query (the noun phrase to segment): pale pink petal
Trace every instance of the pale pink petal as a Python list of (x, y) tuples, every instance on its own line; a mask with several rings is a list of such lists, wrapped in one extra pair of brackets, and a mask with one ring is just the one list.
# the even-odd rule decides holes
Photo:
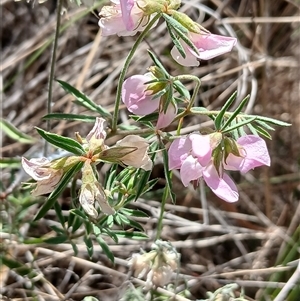
[(210, 142), (210, 137), (209, 135), (191, 134), (189, 137), (190, 141), (191, 139), (192, 145), (193, 155), (197, 157), (199, 162), (202, 166), (206, 166), (211, 160), (212, 152), (212, 150)]
[(86, 137), (86, 140), (89, 141), (90, 141), (93, 136), (96, 139), (103, 139), (103, 141), (106, 137), (105, 124), (106, 123), (105, 119), (97, 117), (93, 128)]
[(29, 160), (23, 157), (22, 158), (22, 166), (26, 173), (35, 180), (38, 181), (49, 179), (51, 175), (51, 170), (46, 166), (50, 161), (46, 158), (33, 158)]
[(148, 155), (148, 151), (149, 145), (147, 141), (143, 138), (135, 135), (129, 135), (124, 138), (116, 143), (117, 148), (118, 147), (128, 147), (137, 148), (131, 152), (120, 158), (118, 159), (121, 161), (125, 164), (136, 168), (141, 168), (147, 171), (152, 169), (153, 165), (152, 161)]
[(228, 202), (234, 202), (238, 201), (239, 196), (237, 188), (235, 184), (231, 178), (226, 174), (225, 175), (224, 173), (222, 178), (220, 178), (215, 168), (212, 164), (206, 168), (203, 172), (203, 177), (206, 183), (215, 194), (220, 198)]
[(238, 40), (235, 38), (206, 33), (200, 34), (190, 33), (190, 38), (193, 43), (198, 50), (199, 54), (195, 52), (184, 42), (180, 40), (180, 42), (185, 52), (186, 56), (187, 57), (183, 58), (174, 45), (173, 49), (171, 51), (172, 57), (180, 64), (186, 66), (199, 66), (199, 60), (208, 60), (223, 54), (231, 51)]
[(191, 39), (192, 41), (195, 45), (199, 52), (199, 56), (190, 48), (189, 47), (189, 51), (198, 58), (204, 60), (208, 60), (223, 54), (231, 51), (237, 41), (237, 39), (235, 38), (224, 36), (212, 34), (198, 34), (192, 33), (191, 35)]
[(146, 75), (134, 75), (125, 80), (122, 86), (122, 100), (130, 112), (139, 115), (145, 115), (149, 114), (153, 112), (158, 108), (159, 104), (159, 98), (153, 99), (152, 95), (150, 95), (151, 91), (146, 91), (147, 86), (143, 83), (150, 81), (153, 77)]
[(131, 11), (134, 5), (135, 1), (133, 0), (120, 0), (120, 4), (122, 13), (122, 18), (125, 25), (127, 31), (131, 31), (134, 29), (135, 25), (131, 16)]
[(174, 140), (171, 144), (169, 148), (168, 152), (169, 170), (178, 169), (180, 169), (183, 162), (187, 157), (192, 149), (192, 145), (190, 140), (186, 137), (182, 137)]
[(181, 40), (181, 44), (185, 52), (186, 56), (185, 59), (179, 52), (178, 50), (174, 45), (170, 53), (174, 60), (179, 64), (183, 66), (188, 66), (192, 67), (195, 66), (199, 66), (200, 64), (199, 60), (188, 50), (188, 46), (182, 41)]
[(202, 175), (203, 168), (200, 164), (197, 159), (190, 155), (184, 161), (182, 165), (180, 171), (180, 173), (181, 181), (186, 188), (191, 181), (199, 179)]
[(266, 144), (264, 140), (258, 136), (254, 135), (248, 135), (240, 137), (237, 141), (240, 151), (241, 157), (237, 157), (232, 154), (227, 157), (225, 168), (229, 170), (240, 170), (241, 173), (245, 173), (254, 168), (263, 165), (270, 166), (270, 158)]
[(35, 190), (32, 191), (32, 195), (34, 196), (38, 196), (50, 193), (54, 190), (56, 186), (60, 181), (63, 175), (63, 170), (58, 170), (52, 174), (51, 175), (48, 179), (40, 181), (37, 181), (37, 185), (35, 189)]
[(163, 111), (159, 113), (158, 122), (157, 120), (156, 128), (159, 129), (164, 128), (171, 124), (175, 117), (176, 117), (177, 113), (177, 106), (170, 104), (167, 109), (165, 113)]

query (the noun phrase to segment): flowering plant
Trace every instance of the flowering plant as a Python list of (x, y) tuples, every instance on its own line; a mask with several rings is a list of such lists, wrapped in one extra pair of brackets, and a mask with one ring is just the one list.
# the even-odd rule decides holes
[[(273, 125), (287, 126), (288, 124), (274, 119), (245, 113), (245, 108), (250, 96), (238, 97), (238, 92), (233, 93), (219, 110), (211, 110), (198, 104), (201, 82), (197, 76), (189, 74), (172, 75), (153, 51), (147, 51), (153, 64), (138, 74), (127, 74), (132, 58), (143, 40), (160, 23), (164, 22), (169, 37), (173, 44), (168, 51), (174, 61), (186, 67), (199, 66), (202, 60), (209, 60), (230, 52), (234, 53), (237, 42), (237, 37), (218, 35), (210, 32), (195, 22), (187, 15), (179, 11), (181, 0), (111, 0), (110, 5), (101, 8), (99, 23), (102, 35), (108, 37), (115, 34), (119, 36), (134, 36), (139, 33), (120, 73), (114, 106), (112, 113), (66, 82), (57, 80), (65, 90), (76, 98), (76, 103), (95, 114), (75, 115), (61, 113), (53, 114), (49, 111), (45, 119), (74, 119), (95, 124), (84, 139), (79, 133), (75, 133), (75, 139), (52, 133), (37, 127), (38, 134), (53, 146), (65, 151), (59, 159), (37, 158), (22, 158), (22, 165), (25, 171), (35, 181), (29, 181), (33, 196), (48, 195), (34, 219), (40, 220), (54, 206), (63, 229), (56, 232), (62, 239), (69, 240), (76, 253), (76, 246), (71, 238), (80, 227), (84, 228), (84, 240), (89, 250), (93, 249), (91, 236), (96, 239), (107, 256), (113, 261), (114, 257), (102, 236), (107, 235), (116, 242), (121, 238), (147, 239), (144, 229), (134, 218), (147, 216), (145, 212), (132, 209), (132, 203), (152, 190), (158, 179), (151, 179), (151, 172), (156, 162), (163, 161), (165, 185), (163, 191), (153, 250), (143, 254), (133, 255), (130, 264), (135, 276), (142, 278), (146, 276), (146, 289), (150, 290), (159, 286), (166, 286), (179, 268), (179, 255), (168, 243), (161, 241), (165, 206), (168, 201), (176, 202), (172, 176), (178, 169), (183, 188), (189, 188), (201, 191), (202, 208), (208, 208), (206, 194), (211, 192), (226, 202), (233, 203), (239, 201), (239, 190), (231, 175), (233, 171), (239, 171), (242, 175), (257, 167), (269, 166), (271, 162), (266, 143), (262, 137), (271, 138), (268, 131), (274, 129)], [(57, 200), (65, 188), (71, 189), (72, 207), (68, 221), (64, 218)], [(201, 122), (196, 129), (186, 130), (185, 126), (191, 118), (210, 120), (209, 128), (203, 127)], [(123, 103), (130, 115), (132, 124), (120, 123), (120, 112)], [(208, 190), (201, 186), (202, 180), (206, 183)]]

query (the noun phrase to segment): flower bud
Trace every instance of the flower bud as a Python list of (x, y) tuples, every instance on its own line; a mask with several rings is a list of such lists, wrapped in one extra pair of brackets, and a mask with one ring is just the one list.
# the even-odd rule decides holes
[(173, 10), (175, 11), (172, 11), (172, 17), (187, 29), (191, 32), (199, 34), (201, 34), (201, 26), (192, 20), (190, 17), (185, 14), (181, 12), (177, 11)]

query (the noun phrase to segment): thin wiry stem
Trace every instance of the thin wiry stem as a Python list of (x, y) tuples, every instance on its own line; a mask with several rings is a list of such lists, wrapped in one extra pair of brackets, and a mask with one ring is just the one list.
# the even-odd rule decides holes
[[(56, 21), (56, 25), (53, 44), (51, 57), (50, 64), (50, 70), (48, 82), (48, 88), (47, 109), (47, 114), (50, 114), (52, 111), (51, 104), (52, 106), (52, 101), (53, 83), (55, 71), (56, 61), (56, 52), (58, 43), (58, 39), (60, 31), (61, 15), (63, 0), (58, 0), (57, 2)], [(46, 157), (48, 153), (48, 147), (49, 143), (45, 140), (44, 151), (44, 156)], [(52, 120), (48, 119), (46, 129), (47, 127), (47, 131), (50, 131), (51, 127), (51, 121)]]

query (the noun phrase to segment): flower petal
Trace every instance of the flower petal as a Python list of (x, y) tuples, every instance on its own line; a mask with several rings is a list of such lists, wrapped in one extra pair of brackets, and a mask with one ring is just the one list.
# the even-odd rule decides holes
[(165, 113), (163, 111), (159, 113), (158, 122), (157, 120), (156, 128), (159, 129), (164, 128), (171, 124), (177, 114), (177, 106), (172, 104), (170, 104), (167, 109)]
[(180, 169), (183, 162), (187, 157), (192, 149), (192, 145), (190, 140), (186, 137), (182, 137), (174, 140), (171, 144), (169, 148), (168, 153), (169, 170), (178, 169)]
[(147, 87), (144, 83), (152, 79), (152, 77), (148, 75), (134, 75), (125, 80), (122, 86), (122, 100), (130, 112), (140, 115), (145, 115), (149, 114), (153, 112), (158, 108), (160, 99), (152, 99), (152, 95), (149, 94), (152, 92), (146, 91), (146, 87)]
[(199, 162), (202, 166), (206, 166), (211, 160), (212, 152), (212, 150), (210, 142), (210, 137), (209, 135), (191, 134), (189, 137), (190, 141), (191, 139), (192, 145), (193, 155), (197, 157)]
[(149, 145), (147, 141), (143, 138), (135, 135), (129, 135), (124, 138), (116, 143), (117, 147), (124, 147), (129, 148), (131, 147), (135, 149), (131, 152), (120, 158), (118, 159), (121, 161), (125, 164), (137, 168), (141, 168), (147, 171), (147, 170), (151, 170), (153, 166), (153, 162), (152, 161), (148, 155), (148, 151)]
[(187, 187), (190, 182), (191, 181), (199, 179), (202, 175), (203, 168), (200, 164), (197, 159), (190, 155), (184, 161), (181, 167), (180, 172), (181, 180), (184, 186)]
[(231, 178), (226, 174), (225, 175), (224, 173), (222, 178), (220, 178), (217, 172), (215, 167), (211, 164), (203, 171), (203, 177), (206, 183), (215, 194), (220, 198), (228, 202), (234, 202), (238, 201), (239, 196), (237, 188), (235, 184)]

